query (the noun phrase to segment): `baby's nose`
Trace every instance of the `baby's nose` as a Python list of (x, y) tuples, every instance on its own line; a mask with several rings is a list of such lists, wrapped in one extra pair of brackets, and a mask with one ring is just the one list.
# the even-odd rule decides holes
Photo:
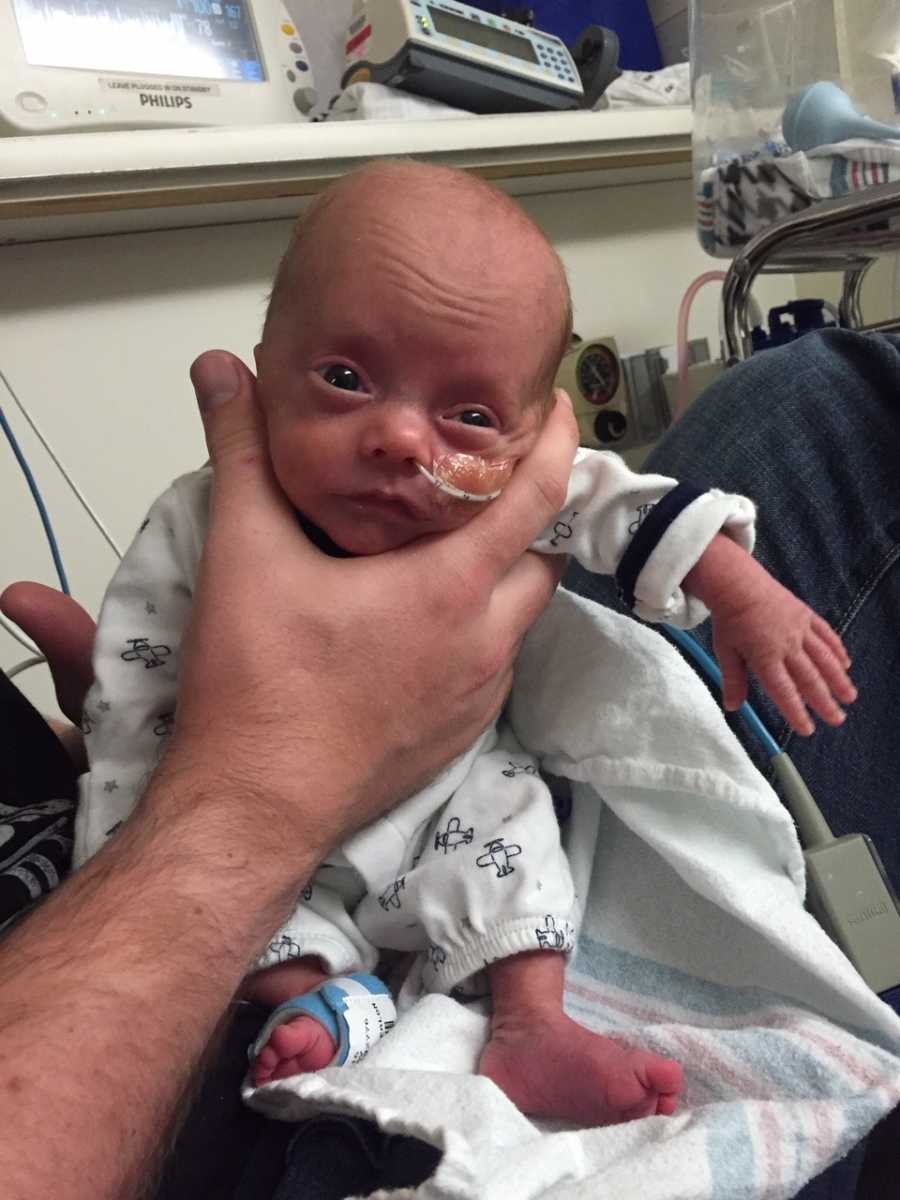
[(363, 441), (363, 451), (367, 456), (393, 462), (418, 461), (430, 465), (432, 454), (432, 433), (430, 422), (421, 415), (405, 407), (391, 407), (374, 418), (366, 431)]

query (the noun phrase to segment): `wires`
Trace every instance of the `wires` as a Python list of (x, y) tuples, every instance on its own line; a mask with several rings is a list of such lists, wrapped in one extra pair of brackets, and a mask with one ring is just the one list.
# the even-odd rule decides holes
[(37, 655), (39, 651), (21, 632), (17, 626), (0, 613), (0, 626), (16, 641), (32, 655)]
[[(726, 273), (721, 270), (711, 270), (700, 275), (689, 285), (680, 303), (677, 320), (676, 345), (678, 380), (675, 406), (672, 416), (673, 422), (678, 420), (683, 414), (689, 404), (689, 355), (690, 347), (688, 333), (691, 309), (696, 295), (707, 283), (726, 280)], [(754, 327), (762, 325), (763, 315), (759, 305), (751, 294), (747, 301), (750, 319)], [(725, 344), (724, 311), (720, 304), (719, 313), (719, 334), (720, 346)]]
[(725, 272), (721, 270), (712, 270), (699, 275), (688, 287), (679, 306), (677, 322), (677, 336), (678, 382), (677, 398), (673, 421), (677, 420), (684, 412), (688, 404), (688, 380), (689, 364), (688, 329), (690, 313), (694, 298), (699, 290), (709, 282), (722, 281), (726, 278)]
[(47, 661), (43, 655), (38, 654), (27, 659), (17, 664), (5, 672), (7, 679), (12, 680), (18, 675), (35, 666), (42, 665)]
[[(27, 482), (39, 514), (51, 552), (61, 588), (66, 595), (71, 595), (67, 576), (53, 528), (39, 488), (23, 452), (0, 405), (0, 425)], [(78, 488), (13, 388), (4, 372), (0, 368), (0, 379), (19, 411), (94, 525), (99, 531), (118, 559), (122, 559), (122, 552), (95, 511)], [(12, 668), (6, 674), (10, 678), (46, 661), (35, 645), (21, 633), (16, 625), (0, 613), (0, 627), (28, 651), (30, 657)]]
[(67, 595), (71, 595), (68, 580), (54, 532), (40, 491), (25, 457), (1, 407), (0, 408), (0, 426), (5, 434), (15, 457), (24, 475), (38, 511), (51, 552), (61, 589)]
[[(16, 393), (2, 369), (0, 369), (0, 380), (34, 434), (47, 453), (87, 515), (119, 560), (123, 558), (123, 552), (112, 537), (102, 520), (89, 503), (74, 481), (25, 406)], [(3, 421), (4, 431), (8, 430), (8, 425)]]
[[(23, 452), (3, 411), (0, 406), (0, 425), (27, 482), (39, 514), (51, 552), (61, 588), (66, 595), (71, 595), (67, 576), (53, 528), (39, 488)], [(85, 512), (118, 559), (122, 559), (122, 551), (110, 534), (103, 522), (77, 486), (29, 412), (16, 393), (4, 372), (0, 368), (0, 380), (28, 425), (45, 450)], [(13, 674), (23, 671), (43, 660), (37, 649), (12, 622), (0, 614), (0, 627), (28, 651), (32, 658), (12, 668)]]

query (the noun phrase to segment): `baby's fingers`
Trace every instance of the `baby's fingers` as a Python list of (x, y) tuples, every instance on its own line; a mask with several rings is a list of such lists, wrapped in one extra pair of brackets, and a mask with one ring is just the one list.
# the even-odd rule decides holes
[(761, 683), (764, 688), (790, 726), (798, 733), (804, 736), (810, 736), (814, 731), (814, 725), (800, 691), (794, 681), (794, 673), (780, 660), (757, 672)]
[[(835, 699), (831, 688), (816, 662), (803, 650), (787, 658), (785, 664), (799, 694), (807, 706), (815, 712), (829, 725), (841, 725), (845, 719), (845, 714)], [(813, 732), (812, 722), (807, 715), (808, 732)], [(794, 726), (801, 734), (804, 730)]]
[(851, 662), (850, 657), (840, 637), (830, 625), (822, 618), (814, 614), (811, 624), (812, 631), (829, 647), (838, 663), (846, 670), (850, 668)]
[[(825, 637), (816, 627), (805, 641), (805, 648), (810, 659), (820, 673), (831, 693), (846, 705), (856, 701), (858, 693), (846, 671), (846, 667), (849, 663), (849, 657), (838, 639), (842, 653), (836, 655), (832, 640)], [(826, 624), (825, 628), (837, 639), (836, 635)]]
[(748, 684), (746, 665), (741, 657), (733, 648), (719, 644), (715, 648), (722, 675), (722, 692), (723, 704), (726, 711), (736, 711), (747, 699)]

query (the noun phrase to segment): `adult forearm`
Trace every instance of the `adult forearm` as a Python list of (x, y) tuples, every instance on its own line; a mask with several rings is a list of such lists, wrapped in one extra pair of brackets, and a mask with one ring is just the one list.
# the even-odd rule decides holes
[(4, 1136), (0, 1141), (0, 1175), (6, 1200), (58, 1191), (63, 1171), (70, 1200), (137, 1197), (159, 1154), (165, 1150), (173, 1120), (214, 1029), (247, 968), (290, 907), (297, 889), (315, 867), (315, 855), (298, 845), (287, 866), (248, 835), (246, 801), (236, 804), (229, 828), (229, 805), (216, 796), (218, 817), (212, 829), (205, 816), (203, 798), (188, 778), (161, 777), (131, 821), (97, 856), (6, 941), (0, 992), (0, 1084), (7, 1096)]

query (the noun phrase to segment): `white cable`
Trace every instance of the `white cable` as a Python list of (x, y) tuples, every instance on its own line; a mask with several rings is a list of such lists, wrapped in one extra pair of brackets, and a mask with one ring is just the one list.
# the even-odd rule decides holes
[(35, 656), (39, 656), (40, 652), (34, 644), (22, 634), (18, 627), (0, 612), (0, 625), (10, 636), (27, 650), (31, 654)]
[(7, 671), (6, 675), (9, 680), (13, 679), (18, 675), (31, 668), (46, 663), (46, 659), (41, 655), (36, 655), (17, 664)]
[(55, 465), (88, 516), (118, 558), (122, 559), (123, 553), (110, 534), (104, 524), (75, 483), (68, 472), (55, 453), (25, 406), (16, 393), (2, 369), (0, 367), (0, 379), (22, 415)]

